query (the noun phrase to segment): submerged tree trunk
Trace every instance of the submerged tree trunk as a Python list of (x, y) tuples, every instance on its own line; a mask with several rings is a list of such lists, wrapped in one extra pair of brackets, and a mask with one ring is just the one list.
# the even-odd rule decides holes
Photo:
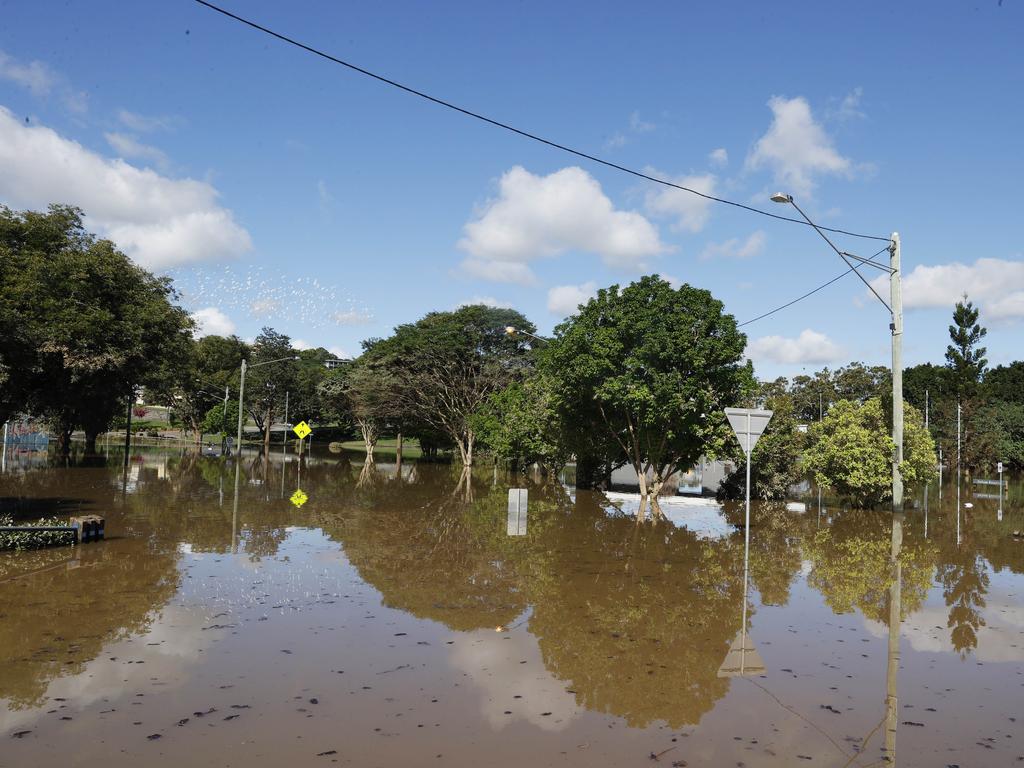
[(272, 422), (272, 412), (269, 406), (266, 410), (266, 415), (264, 421), (264, 436), (263, 434), (264, 451), (269, 453), (270, 445), (270, 438)]
[(403, 455), (403, 435), (401, 431), (398, 431), (396, 439), (396, 465), (399, 478), (400, 480)]
[(93, 455), (97, 453), (97, 446), (98, 430), (86, 429), (85, 434), (85, 450), (86, 454)]
[(369, 420), (358, 420), (358, 424), (364, 444), (367, 461), (373, 461), (375, 446), (379, 438), (379, 431), (376, 424)]

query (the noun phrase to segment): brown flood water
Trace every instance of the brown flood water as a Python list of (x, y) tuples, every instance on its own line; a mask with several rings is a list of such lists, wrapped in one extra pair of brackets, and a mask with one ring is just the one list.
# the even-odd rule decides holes
[[(126, 478), (116, 455), (106, 464), (63, 468), (14, 462), (0, 478), (0, 505), (26, 516), (82, 509), (107, 516), (107, 542), (0, 556), (0, 766), (517, 766), (1024, 766), (1024, 558), (1022, 485), (1015, 480), (1004, 503), (972, 494), (993, 489), (963, 482), (958, 515), (955, 486), (933, 487), (902, 515), (841, 509), (809, 492), (802, 513), (775, 502), (755, 507), (745, 583), (742, 507), (667, 503), (668, 521), (636, 526), (627, 499), (478, 470), (467, 484), (451, 466), (379, 463), (371, 470), (344, 456), (243, 461), (236, 514), (233, 467), (214, 458), (155, 451), (134, 455)], [(528, 487), (528, 512), (509, 520), (508, 488)], [(299, 487), (309, 499), (298, 507), (289, 500)]]

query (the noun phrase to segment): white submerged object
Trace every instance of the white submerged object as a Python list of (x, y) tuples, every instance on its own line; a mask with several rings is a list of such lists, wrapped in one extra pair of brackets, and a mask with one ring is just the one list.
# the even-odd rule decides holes
[(790, 512), (804, 514), (807, 510), (807, 505), (802, 502), (786, 502), (785, 507), (786, 511)]

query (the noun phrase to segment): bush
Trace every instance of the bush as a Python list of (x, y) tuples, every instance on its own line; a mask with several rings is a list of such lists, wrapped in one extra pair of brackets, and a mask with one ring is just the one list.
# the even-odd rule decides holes
[[(874, 397), (861, 404), (845, 400), (835, 403), (823, 420), (811, 426), (809, 437), (809, 445), (803, 456), (803, 468), (813, 475), (817, 484), (828, 486), (859, 505), (866, 506), (891, 498), (891, 464), (894, 447), (890, 434), (890, 425), (879, 399)], [(930, 478), (936, 464), (934, 441), (924, 428), (920, 412), (905, 403), (904, 418), (904, 459), (901, 470), (905, 484), (910, 485)]]

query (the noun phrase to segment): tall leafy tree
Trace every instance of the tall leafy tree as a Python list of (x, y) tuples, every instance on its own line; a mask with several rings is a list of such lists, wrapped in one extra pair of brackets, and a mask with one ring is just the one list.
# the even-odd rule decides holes
[(425, 432), (444, 435), (455, 446), (465, 467), (473, 466), (477, 436), (474, 415), (492, 395), (526, 374), (530, 365), (530, 346), (525, 335), (506, 333), (509, 327), (533, 334), (537, 328), (516, 310), (469, 304), (451, 312), (431, 312), (415, 323), (398, 326), (393, 336), (376, 342), (368, 349), (374, 369), (389, 381), (389, 402), (399, 410), (395, 415)]
[(249, 365), (253, 367), (247, 374), (245, 397), (245, 407), (261, 433), (265, 449), (269, 449), (271, 428), (276, 417), (283, 414), (285, 393), (295, 389), (296, 375), (296, 354), (288, 336), (268, 327), (264, 327), (253, 343)]
[[(810, 428), (808, 445), (803, 454), (803, 465), (820, 485), (832, 487), (841, 495), (863, 505), (877, 503), (890, 496), (892, 475), (891, 464), (894, 446), (890, 433), (889, 423), (879, 398), (873, 398), (863, 403), (842, 400), (834, 404), (832, 409), (821, 422), (815, 424)], [(924, 480), (931, 476), (935, 463), (934, 444), (930, 435), (924, 429), (920, 412), (906, 404), (904, 430), (904, 459), (899, 469), (908, 485)]]
[(567, 421), (585, 426), (585, 432), (613, 439), (637, 474), (642, 497), (657, 496), (665, 480), (677, 470), (688, 468), (704, 453), (721, 453), (730, 434), (722, 409), (738, 403), (754, 385), (751, 366), (742, 360), (747, 338), (737, 329), (735, 320), (709, 292), (685, 284), (676, 289), (655, 274), (622, 288), (616, 285), (603, 289), (574, 315), (556, 328), (556, 338), (542, 358), (548, 372), (554, 377)]
[[(98, 239), (85, 229), (79, 209), (53, 205), (46, 214), (0, 211), (0, 232), (4, 278), (0, 287), (0, 309), (9, 310), (19, 328), (0, 344), (0, 375), (7, 375), (20, 409), (28, 408), (49, 418), (57, 432), (62, 451), (68, 452), (71, 432), (78, 426), (85, 430), (88, 450), (94, 450), (97, 435), (106, 429), (136, 388), (148, 384), (157, 376), (162, 365), (177, 363), (190, 338), (191, 320), (179, 306), (169, 278), (158, 278), (133, 263), (109, 241)], [(8, 360), (18, 365), (15, 375)]]
[(947, 366), (953, 374), (955, 387), (960, 398), (968, 398), (974, 394), (985, 370), (987, 363), (985, 356), (987, 348), (978, 346), (987, 334), (987, 330), (978, 322), (979, 312), (965, 294), (963, 300), (956, 303), (953, 314), (953, 323), (949, 327), (950, 343), (945, 354)]

